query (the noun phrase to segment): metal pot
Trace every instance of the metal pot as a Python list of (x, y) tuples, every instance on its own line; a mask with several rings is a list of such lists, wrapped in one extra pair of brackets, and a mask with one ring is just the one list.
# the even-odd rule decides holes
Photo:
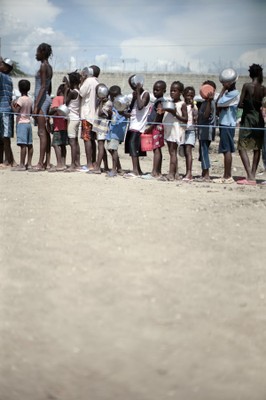
[(109, 91), (109, 90), (105, 84), (101, 83), (97, 85), (96, 90), (96, 94), (98, 98), (103, 99), (108, 97)]
[(58, 111), (61, 116), (63, 116), (67, 117), (69, 113), (69, 109), (64, 103), (62, 106), (61, 104), (58, 108)]
[(119, 95), (115, 97), (114, 102), (114, 107), (115, 107), (117, 111), (123, 111), (129, 107), (130, 102), (127, 96), (123, 95)]
[(238, 75), (236, 71), (232, 68), (227, 68), (223, 70), (222, 70), (219, 76), (219, 79), (221, 83), (235, 83), (237, 81), (238, 77)]
[(174, 111), (175, 109), (175, 104), (173, 100), (164, 100), (162, 103), (162, 108), (164, 111), (168, 111), (169, 110)]
[(143, 86), (144, 82), (144, 77), (141, 75), (135, 74), (137, 75), (132, 76), (131, 80), (130, 81), (132, 86), (135, 87), (136, 87), (138, 83), (142, 86)]

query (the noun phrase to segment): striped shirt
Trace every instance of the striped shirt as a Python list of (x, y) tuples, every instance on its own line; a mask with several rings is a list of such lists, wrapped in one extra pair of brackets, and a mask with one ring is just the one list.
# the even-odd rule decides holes
[(13, 83), (11, 77), (8, 75), (0, 72), (0, 112), (10, 112), (11, 110), (11, 105), (13, 89)]

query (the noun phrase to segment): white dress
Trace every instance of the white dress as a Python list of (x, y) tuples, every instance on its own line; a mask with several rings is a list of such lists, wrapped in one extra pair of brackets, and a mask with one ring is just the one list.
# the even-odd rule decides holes
[[(186, 125), (182, 126), (179, 120), (169, 112), (166, 112), (164, 118), (163, 117), (164, 131), (164, 136), (166, 141), (171, 142), (176, 142), (179, 146), (179, 144), (184, 142), (185, 131)], [(177, 115), (182, 116), (182, 110), (181, 110), (184, 103), (184, 101), (179, 101), (175, 103), (175, 106)]]

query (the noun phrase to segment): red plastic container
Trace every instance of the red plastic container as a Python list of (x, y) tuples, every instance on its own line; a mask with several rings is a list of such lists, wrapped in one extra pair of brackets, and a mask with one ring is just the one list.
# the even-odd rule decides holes
[(153, 145), (152, 134), (141, 134), (140, 138), (141, 140), (141, 150), (144, 151), (152, 151), (153, 149)]

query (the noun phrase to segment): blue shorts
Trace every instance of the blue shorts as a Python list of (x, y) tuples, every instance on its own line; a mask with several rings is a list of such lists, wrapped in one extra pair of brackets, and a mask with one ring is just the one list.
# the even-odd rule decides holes
[(18, 123), (16, 127), (17, 145), (32, 145), (32, 128), (31, 123)]
[(13, 114), (2, 112), (0, 112), (0, 137), (3, 138), (12, 138), (14, 135), (14, 119)]
[(220, 129), (219, 127), (220, 133), (220, 139), (218, 153), (225, 153), (229, 152), (234, 153), (235, 151), (234, 137), (235, 133), (235, 127), (220, 125)]

